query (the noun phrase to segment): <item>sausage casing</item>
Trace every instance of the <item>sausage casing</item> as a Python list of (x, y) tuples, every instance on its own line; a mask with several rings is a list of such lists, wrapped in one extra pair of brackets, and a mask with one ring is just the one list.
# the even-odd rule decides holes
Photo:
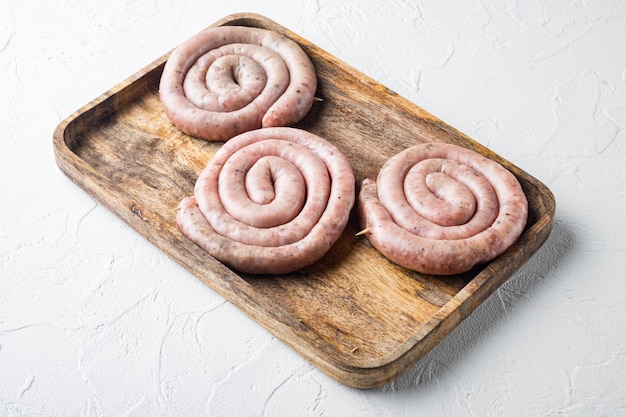
[[(347, 224), (355, 199), (355, 180), (350, 162), (340, 150), (325, 139), (303, 130), (285, 127), (259, 129), (241, 134), (226, 142), (209, 162), (197, 180), (193, 197), (187, 197), (181, 202), (177, 217), (177, 224), (182, 233), (217, 259), (239, 271), (256, 274), (293, 272), (316, 262), (326, 253), (341, 235)], [(281, 159), (288, 168), (281, 166), (274, 171), (265, 165)], [(285, 197), (288, 203), (277, 201)], [(302, 196), (293, 196), (298, 192), (303, 192)], [(276, 212), (265, 208), (276, 208)]]
[(410, 147), (390, 158), (380, 170), (376, 181), (367, 178), (363, 181), (359, 195), (357, 211), (361, 227), (367, 231), (366, 235), (371, 244), (392, 261), (406, 268), (428, 274), (447, 275), (465, 272), (477, 264), (486, 262), (501, 254), (519, 238), (526, 224), (528, 212), (528, 203), (520, 184), (512, 173), (499, 164), (473, 151), (456, 145), (439, 143), (427, 143)]
[(208, 140), (227, 140), (240, 133), (262, 127), (288, 126), (302, 119), (311, 108), (317, 84), (315, 69), (309, 57), (295, 41), (269, 30), (240, 26), (222, 26), (203, 30), (174, 49), (165, 64), (161, 78), (159, 91), (165, 114), (181, 131), (196, 137)]

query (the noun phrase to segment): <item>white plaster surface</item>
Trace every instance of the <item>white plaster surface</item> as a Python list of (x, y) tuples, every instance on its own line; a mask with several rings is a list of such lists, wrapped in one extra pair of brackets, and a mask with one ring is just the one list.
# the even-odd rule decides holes
[[(626, 4), (621, 0), (424, 0), (387, 2), (379, 0), (258, 1), (144, 0), (1, 0), (0, 5), (0, 331), (0, 416), (361, 416), (626, 416), (626, 219)], [(51, 132), (63, 118), (214, 21), (233, 12), (258, 12), (281, 23), (481, 142), (544, 182), (553, 192), (558, 204), (554, 231), (544, 247), (517, 273), (425, 358), (390, 385), (374, 390), (354, 390), (330, 379), (179, 266), (67, 179), (55, 166)]]

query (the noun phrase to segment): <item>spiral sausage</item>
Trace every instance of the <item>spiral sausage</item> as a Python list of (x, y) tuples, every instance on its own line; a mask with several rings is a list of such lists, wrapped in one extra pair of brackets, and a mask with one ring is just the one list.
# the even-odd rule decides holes
[(392, 261), (409, 269), (428, 274), (448, 275), (466, 272), (477, 264), (489, 261), (503, 252), (518, 239), (526, 225), (528, 210), (527, 198), (515, 176), (499, 164), (471, 150), (450, 144), (429, 143), (410, 147), (389, 159), (381, 169), (376, 182), (365, 178), (360, 191), (357, 211), (361, 226), (367, 231), (366, 235), (371, 244)]
[(329, 142), (309, 132), (289, 127), (274, 127), (246, 132), (231, 139), (215, 154), (197, 180), (193, 197), (187, 197), (181, 202), (177, 217), (177, 224), (182, 233), (217, 259), (242, 272), (262, 274), (291, 272), (312, 264), (321, 258), (337, 240), (345, 228), (355, 199), (355, 179), (350, 163), (342, 152)]
[(223, 26), (203, 30), (180, 45), (170, 55), (164, 67), (159, 88), (160, 96), (166, 115), (180, 130), (193, 136), (209, 140), (227, 140), (240, 133), (262, 127), (287, 126), (300, 120), (311, 108), (317, 84), (315, 69), (310, 59), (297, 43), (272, 31), (242, 26)]

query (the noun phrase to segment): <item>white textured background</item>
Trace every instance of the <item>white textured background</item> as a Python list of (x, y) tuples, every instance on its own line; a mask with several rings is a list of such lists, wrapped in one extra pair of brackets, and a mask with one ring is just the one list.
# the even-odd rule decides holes
[[(626, 4), (621, 0), (448, 0), (383, 2), (379, 0), (259, 1), (1, 0), (0, 11), (0, 416), (302, 416), (626, 416), (626, 279), (626, 149)], [(493, 296), (424, 359), (389, 386), (367, 391), (354, 390), (331, 380), (185, 271), (64, 177), (53, 162), (52, 131), (63, 118), (214, 21), (233, 12), (257, 12), (277, 21), (406, 97), (508, 159), (545, 183), (556, 194), (557, 212), (554, 232), (541, 250)]]

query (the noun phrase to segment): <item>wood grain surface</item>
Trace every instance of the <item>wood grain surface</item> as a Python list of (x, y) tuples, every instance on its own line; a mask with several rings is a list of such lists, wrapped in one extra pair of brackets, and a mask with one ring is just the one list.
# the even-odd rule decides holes
[(352, 162), (358, 186), (365, 177), (375, 177), (379, 169), (388, 158), (409, 146), (421, 142), (446, 142), (468, 147), (500, 163), (516, 175), (528, 198), (530, 211), (527, 227), (518, 241), (501, 256), (464, 274), (446, 277), (429, 276), (406, 270), (388, 261), (362, 237), (356, 237), (357, 223), (353, 214), (342, 237), (322, 260), (304, 270), (280, 276), (256, 276), (240, 274), (228, 268), (182, 236), (175, 225), (175, 209), (182, 198), (192, 194), (196, 178), (221, 144), (198, 140), (178, 131), (165, 116), (158, 95), (158, 83), (168, 53), (65, 119), (54, 132), (54, 149), (58, 166), (72, 180), (146, 238), (324, 372), (345, 384), (360, 388), (380, 386), (394, 379), (426, 354), (532, 256), (547, 238), (552, 228), (555, 206), (553, 195), (541, 182), (422, 109), (302, 38), (263, 16), (251, 14), (238, 14), (225, 17), (213, 25), (240, 25), (266, 28), (292, 38), (302, 46), (314, 63), (319, 81), (317, 96), (322, 99), (297, 126), (321, 136), (338, 146)]

